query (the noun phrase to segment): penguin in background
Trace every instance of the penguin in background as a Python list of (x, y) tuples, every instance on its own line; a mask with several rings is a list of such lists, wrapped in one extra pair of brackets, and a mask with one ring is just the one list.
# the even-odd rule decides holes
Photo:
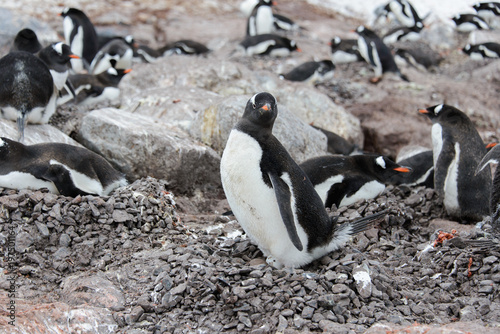
[(490, 193), (484, 189), (491, 189), (491, 174), (489, 166), (485, 167), (480, 173), (474, 175), (476, 168), (486, 152), (486, 148), (471, 120), (461, 110), (448, 105), (441, 104), (425, 109), (420, 109), (419, 112), (428, 116), (432, 122), (432, 134), (434, 177), (434, 186), (437, 193), (440, 197), (447, 212), (451, 217), (467, 222), (476, 222), (481, 220), (490, 213)]
[(247, 56), (260, 55), (269, 55), (275, 57), (283, 57), (287, 56), (294, 51), (301, 52), (301, 49), (297, 45), (295, 41), (278, 35), (272, 34), (262, 34), (264, 35), (247, 36), (239, 45)]
[(37, 35), (32, 29), (26, 28), (19, 31), (16, 36), (14, 40), (13, 44), (9, 52), (18, 51), (24, 51), (29, 52), (34, 54), (40, 51), (43, 47), (39, 41)]
[(72, 59), (71, 62), (72, 69), (76, 72), (81, 72), (85, 69), (88, 70), (98, 50), (98, 37), (93, 24), (84, 12), (75, 8), (65, 8), (60, 14), (63, 18), (63, 23), (64, 37), (67, 45), (69, 45), (74, 54), (80, 57), (80, 59)]
[(382, 38), (383, 43), (387, 45), (388, 44), (393, 44), (400, 41), (418, 41), (421, 37), (420, 32), (423, 28), (423, 23), (419, 22), (413, 27), (397, 27), (391, 30), (385, 34)]
[(395, 61), (390, 49), (389, 49), (375, 32), (363, 26), (359, 26), (356, 30), (359, 36), (357, 41), (360, 54), (364, 58), (367, 63), (371, 64), (376, 75), (370, 80), (372, 83), (376, 83), (381, 80), (383, 73), (391, 72), (396, 74), (406, 81), (409, 81), (407, 77), (401, 73)]
[(492, 184), (491, 193), (490, 208), (492, 225), (497, 232), (500, 232), (500, 168), (497, 167), (500, 162), (500, 145), (495, 144), (481, 160), (476, 169), (475, 174), (476, 175), (481, 172), (484, 168), (490, 164), (496, 164), (497, 166), (494, 173)]
[(101, 156), (85, 148), (61, 143), (46, 143), (31, 145), (27, 145), (2, 137), (0, 141), (0, 187), (4, 187), (16, 189), (23, 189), (27, 188), (34, 189), (47, 188), (54, 193), (74, 197), (78, 195), (91, 195), (105, 196), (118, 187), (128, 185), (123, 174), (117, 171)]
[(163, 47), (158, 49), (159, 53), (164, 56), (169, 56), (175, 54), (193, 55), (197, 55), (207, 53), (211, 50), (203, 44), (192, 40), (180, 40), (168, 44)]
[(363, 199), (371, 199), (376, 197), (385, 190), (386, 184), (389, 184), (389, 180), (393, 175), (407, 173), (411, 172), (411, 169), (396, 163), (386, 157), (374, 154), (351, 155), (353, 156), (332, 155), (322, 156), (309, 159), (299, 165), (308, 177), (316, 190), (325, 206), (329, 208), (335, 205), (338, 207), (349, 205)]
[(359, 51), (358, 46), (358, 41), (355, 39), (343, 39), (337, 36), (329, 42), (331, 50), (331, 59), (334, 64), (350, 63), (351, 62), (362, 61), (364, 60)]
[(474, 14), (458, 14), (452, 18), (456, 26), (457, 31), (465, 33), (470, 32), (476, 30), (489, 30), (490, 28), (489, 24), (482, 18), (478, 15)]
[(391, 12), (398, 22), (404, 26), (409, 28), (414, 27), (418, 24), (421, 24), (423, 27), (423, 19), (419, 16), (417, 12), (410, 2), (406, 0), (392, 0), (387, 3), (382, 12), (382, 15), (388, 16)]
[(278, 113), (277, 102), (273, 95), (263, 91), (249, 99), (242, 117), (232, 129), (222, 156), (220, 168), (223, 188), (230, 206), (239, 223), (253, 242), (257, 244), (260, 249), (267, 258), (267, 262), (275, 267), (301, 267), (343, 246), (351, 236), (366, 229), (370, 222), (382, 218), (386, 212), (380, 212), (353, 222), (338, 225), (336, 221), (329, 216), (320, 198), (306, 175), (272, 133), (273, 126)]
[(79, 59), (78, 55), (74, 55), (68, 45), (61, 42), (53, 43), (39, 51), (37, 55), (47, 66), (53, 78), (54, 85), (59, 97), (62, 90), (66, 89), (74, 98), (76, 95), (73, 88), (68, 80), (70, 65), (69, 63), (71, 59)]
[(113, 38), (101, 48), (99, 50), (94, 57), (90, 65), (89, 73), (97, 75), (105, 71), (111, 67), (118, 69), (127, 69), (132, 67), (134, 51), (130, 44), (123, 38)]
[(312, 127), (320, 131), (327, 136), (327, 152), (333, 154), (352, 155), (361, 154), (363, 153), (359, 146), (351, 143), (342, 137), (335, 133), (322, 128), (315, 125), (311, 124)]
[(272, 7), (275, 3), (271, 0), (259, 0), (259, 1), (248, 18), (247, 23), (246, 35), (251, 36), (274, 33), (274, 27), (275, 21), (274, 16), (272, 11)]
[(321, 61), (314, 61), (306, 62), (294, 68), (286, 74), (280, 75), (280, 78), (291, 81), (309, 82), (313, 84), (327, 81), (333, 79), (335, 66), (331, 60), (325, 60)]
[(483, 60), (487, 58), (500, 58), (500, 44), (492, 42), (485, 42), (487, 43), (475, 44), (467, 44), (462, 50), (465, 54), (469, 55), (472, 60)]
[(0, 59), (0, 102), (0, 115), (4, 118), (12, 120), (17, 122), (19, 136), (18, 140), (23, 143), (26, 123), (37, 123), (42, 124), (47, 123), (56, 110), (56, 104), (58, 93), (54, 86), (54, 80), (47, 66), (40, 58), (33, 54), (25, 51), (16, 51), (8, 54)]
[(291, 19), (287, 17), (280, 14), (273, 14), (274, 22), (274, 27), (275, 31), (279, 31), (290, 32), (294, 33), (299, 31), (304, 28), (300, 26)]
[(400, 150), (396, 159), (396, 163), (411, 169), (411, 173), (403, 173), (395, 174), (389, 177), (388, 183), (395, 185), (420, 186), (424, 186), (428, 188), (434, 188), (434, 174), (433, 153), (432, 149), (421, 147), (417, 147), (409, 146), (411, 147), (406, 147)]

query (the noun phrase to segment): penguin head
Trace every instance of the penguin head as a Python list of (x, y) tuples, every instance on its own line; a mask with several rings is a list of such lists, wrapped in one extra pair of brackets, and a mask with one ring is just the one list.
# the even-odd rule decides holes
[(373, 167), (376, 175), (380, 175), (383, 181), (384, 180), (390, 177), (395, 174), (404, 173), (408, 173), (412, 171), (411, 168), (399, 165), (387, 157), (383, 156), (374, 156), (373, 163), (374, 163)]
[(54, 43), (49, 46), (50, 57), (52, 58), (54, 62), (61, 64), (67, 64), (70, 60), (71, 59), (79, 59), (78, 55), (73, 54), (69, 46), (68, 45), (61, 42), (56, 42), (58, 43)]
[(449, 105), (444, 104), (440, 104), (424, 109), (420, 109), (419, 112), (426, 115), (431, 119), (432, 123), (436, 123), (447, 124), (455, 126), (461, 123), (465, 120), (468, 120), (468, 117), (460, 110)]
[(248, 101), (244, 112), (243, 117), (248, 120), (252, 123), (260, 126), (266, 128), (272, 128), (273, 125), (278, 113), (276, 99), (272, 94), (266, 92), (262, 92), (256, 94)]

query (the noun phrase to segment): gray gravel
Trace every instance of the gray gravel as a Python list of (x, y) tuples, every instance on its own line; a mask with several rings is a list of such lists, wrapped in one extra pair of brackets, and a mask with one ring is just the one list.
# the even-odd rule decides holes
[[(343, 250), (324, 257), (301, 269), (277, 270), (267, 265), (261, 253), (244, 235), (234, 218), (214, 211), (226, 204), (222, 198), (213, 198), (210, 206), (206, 199), (176, 198), (165, 181), (146, 177), (105, 197), (86, 196), (71, 198), (40, 191), (15, 191), (6, 189), (1, 192), (0, 245), (6, 246), (8, 226), (15, 226), (19, 297), (41, 302), (64, 301), (71, 305), (87, 304), (104, 307), (111, 311), (119, 333), (183, 333), (242, 332), (261, 333), (323, 331), (339, 333), (361, 333), (377, 322), (387, 322), (404, 325), (421, 324), (441, 324), (456, 321), (477, 321), (484, 325), (497, 325), (500, 318), (499, 284), (500, 280), (500, 250), (498, 246), (479, 247), (473, 243), (490, 238), (488, 223), (480, 229), (465, 225), (439, 225), (444, 213), (433, 190), (424, 188), (390, 187), (374, 201), (360, 202), (336, 211), (342, 221), (388, 209), (389, 213), (383, 222), (358, 236)], [(435, 243), (437, 225), (447, 232), (446, 226), (457, 228), (457, 237), (441, 243)], [(184, 211), (189, 205), (213, 207), (204, 214), (194, 215)], [(0, 287), (5, 288), (7, 282), (0, 280)], [(99, 287), (99, 292), (89, 289), (94, 285)]]

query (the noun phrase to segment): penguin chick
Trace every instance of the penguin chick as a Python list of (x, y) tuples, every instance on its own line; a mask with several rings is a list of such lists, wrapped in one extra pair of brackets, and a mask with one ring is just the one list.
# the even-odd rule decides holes
[(432, 122), (432, 142), (433, 148), (434, 182), (435, 190), (440, 197), (447, 212), (452, 218), (475, 222), (479, 221), (489, 214), (490, 193), (484, 189), (491, 189), (491, 174), (489, 166), (485, 167), (479, 174), (474, 175), (477, 166), (487, 151), (485, 146), (474, 125), (467, 115), (458, 109), (443, 103), (426, 109), (420, 109), (419, 112), (428, 116)]
[(277, 267), (301, 267), (343, 246), (351, 236), (365, 229), (371, 221), (381, 218), (385, 213), (380, 213), (341, 225), (329, 216), (321, 200), (307, 176), (291, 157), (283, 146), (272, 133), (273, 126), (278, 113), (278, 108), (274, 96), (266, 92), (261, 92), (249, 99), (242, 117), (231, 131), (221, 159), (221, 179), (228, 202), (238, 221), (249, 237), (255, 242), (266, 257), (269, 263)]
[(407, 173), (411, 171), (408, 167), (402, 166), (394, 162), (386, 157), (374, 154), (363, 154), (351, 156), (333, 155), (322, 156), (309, 159), (299, 165), (311, 181), (315, 189), (320, 196), (325, 206), (329, 209), (333, 204), (337, 207), (349, 205), (363, 199), (371, 199), (376, 197), (385, 190), (391, 176), (402, 173)]

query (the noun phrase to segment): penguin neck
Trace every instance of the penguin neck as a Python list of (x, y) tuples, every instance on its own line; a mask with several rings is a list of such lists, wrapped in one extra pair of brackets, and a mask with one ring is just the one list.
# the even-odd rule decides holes
[(268, 126), (257, 124), (245, 119), (242, 119), (237, 123), (236, 128), (237, 129), (248, 134), (257, 139), (259, 139), (265, 137), (272, 136), (273, 123)]

